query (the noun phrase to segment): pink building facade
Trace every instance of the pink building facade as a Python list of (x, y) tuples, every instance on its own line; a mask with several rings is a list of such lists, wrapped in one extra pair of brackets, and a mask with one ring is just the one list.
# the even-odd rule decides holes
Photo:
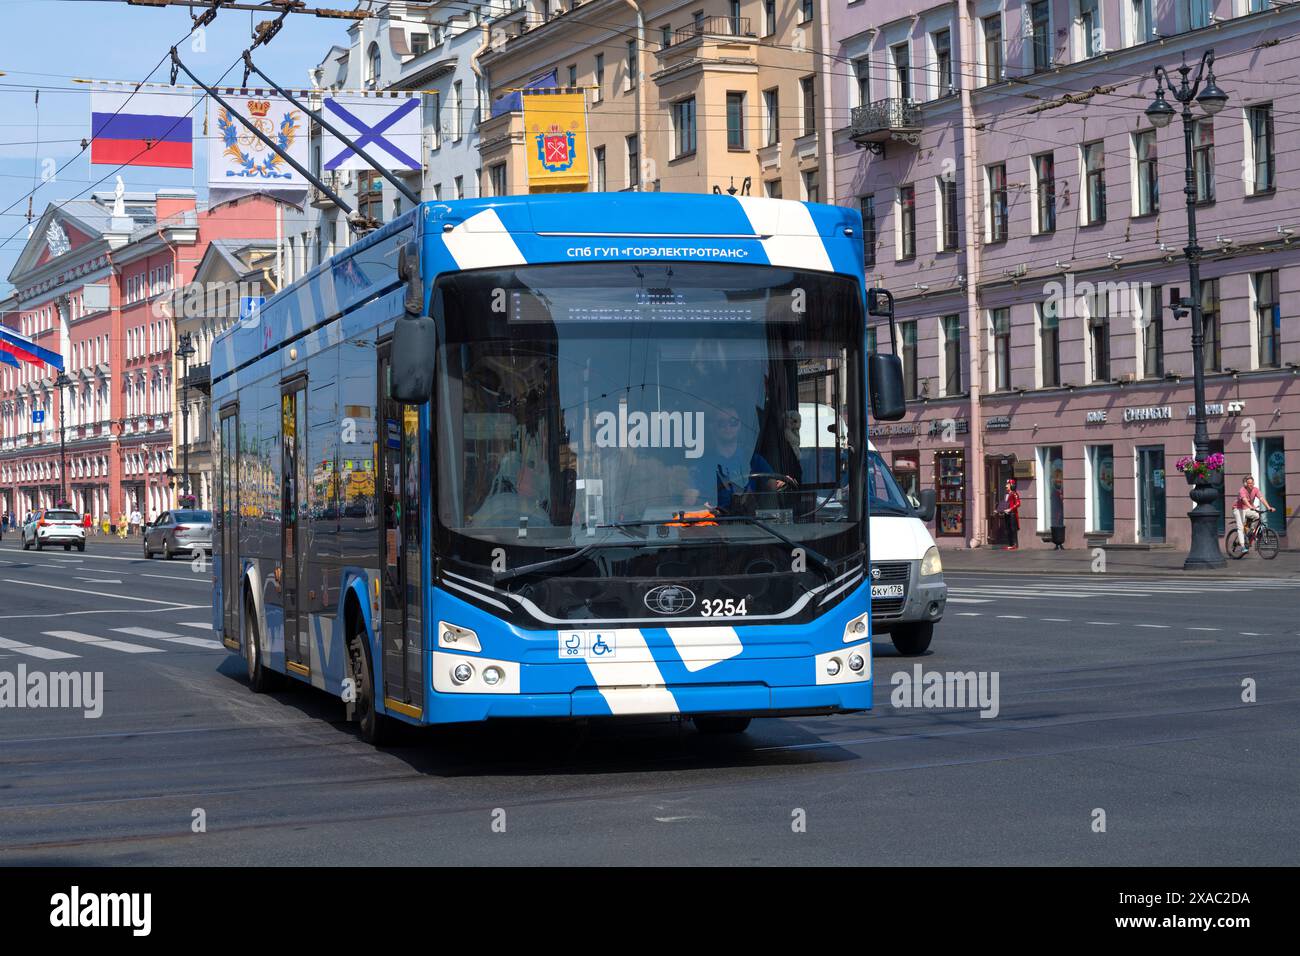
[[(995, 513), (1006, 478), (1015, 478), (1022, 498), (1021, 545), (1061, 527), (1066, 546), (1188, 546), (1190, 500), (1176, 461), (1193, 450), (1191, 322), (1166, 306), (1189, 293), (1182, 120), (1156, 130), (1143, 114), (1155, 93), (1154, 66), (1197, 65), (1204, 50), (1214, 48), (1216, 79), (1230, 100), (1214, 117), (1194, 106), (1193, 160), (1207, 343), (1205, 359), (1210, 449), (1226, 454), (1228, 510), (1244, 475), (1253, 474), (1277, 513), (1269, 516), (1287, 548), (1300, 546), (1293, 503), (1300, 492), (1300, 155), (1300, 84), (1293, 82), (1300, 49), (1300, 8), (1265, 6), (1253, 0), (1100, 0), (970, 1), (924, 6), (887, 2), (832, 8), (832, 34), (839, 63), (834, 91), (836, 202), (862, 208), (868, 273), (895, 294), (911, 408), (905, 422), (874, 425), (872, 441), (908, 484), (938, 491), (937, 538), (943, 546), (1000, 544), (1006, 529)], [(884, 327), (873, 330), (882, 352), (896, 347)]]
[(192, 190), (179, 189), (145, 193), (101, 193), (46, 208), (9, 277), (15, 290), (0, 303), (1, 322), (63, 356), (67, 381), (60, 390), (54, 373), (44, 368), (0, 366), (0, 508), (19, 521), (30, 511), (55, 505), (65, 495), (70, 507), (111, 523), (137, 510), (146, 521), (173, 505), (179, 492), (172, 425), (180, 374), (172, 355), (175, 342), (172, 292), (189, 283), (207, 246), (214, 238), (274, 238), (276, 203), (261, 194), (200, 210)]

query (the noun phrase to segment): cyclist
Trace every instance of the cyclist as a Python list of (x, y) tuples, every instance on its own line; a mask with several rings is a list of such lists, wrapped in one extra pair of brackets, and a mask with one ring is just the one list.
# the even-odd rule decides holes
[(1255, 484), (1253, 476), (1247, 475), (1241, 488), (1233, 508), (1239, 537), (1243, 551), (1249, 551), (1248, 529), (1252, 531), (1261, 519), (1260, 508), (1271, 512), (1275, 510), (1264, 498)]

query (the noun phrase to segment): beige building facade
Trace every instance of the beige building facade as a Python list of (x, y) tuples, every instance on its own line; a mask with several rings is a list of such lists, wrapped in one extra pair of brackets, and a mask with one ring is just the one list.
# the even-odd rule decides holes
[(591, 173), (587, 186), (568, 189), (599, 191), (633, 190), (675, 192), (749, 191), (750, 195), (821, 201), (828, 198), (830, 178), (821, 147), (829, 123), (826, 71), (818, 69), (826, 19), (819, 0), (592, 0), (582, 3), (531, 0), (491, 20), (489, 45), (478, 61), (490, 84), (492, 108), (479, 126), (482, 195), (514, 195), (545, 190), (528, 179), (524, 116), (514, 91), (541, 83), (553, 72), (555, 85), (585, 89)]

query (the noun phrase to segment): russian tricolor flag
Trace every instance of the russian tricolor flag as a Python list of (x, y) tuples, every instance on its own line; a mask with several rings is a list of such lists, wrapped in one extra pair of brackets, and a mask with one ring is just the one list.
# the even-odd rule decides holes
[(193, 168), (193, 121), (189, 113), (194, 103), (189, 91), (131, 93), (129, 89), (121, 90), (96, 88), (92, 92), (92, 129), (91, 162), (97, 164), (181, 168)]
[(62, 355), (37, 345), (25, 336), (6, 326), (0, 325), (0, 352), (4, 357), (0, 360), (5, 364), (16, 365), (18, 361), (39, 365), (44, 364), (62, 371), (64, 365)]

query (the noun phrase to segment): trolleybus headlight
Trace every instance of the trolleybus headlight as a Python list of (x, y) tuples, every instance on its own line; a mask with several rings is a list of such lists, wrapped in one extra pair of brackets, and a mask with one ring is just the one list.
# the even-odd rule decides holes
[(867, 614), (859, 617), (849, 621), (845, 628), (843, 636), (843, 642), (846, 643), (858, 642), (864, 639), (868, 630)]
[(457, 684), (463, 684), (469, 681), (473, 675), (473, 667), (467, 663), (462, 663), (455, 666), (452, 670), (452, 679)]
[(497, 685), (504, 675), (501, 669), (495, 666), (489, 666), (483, 671), (482, 678), (485, 683), (491, 686)]
[(832, 657), (827, 661), (826, 668), (827, 674), (832, 677), (837, 676), (841, 669), (841, 663), (838, 658)]
[(862, 672), (864, 665), (864, 660), (862, 656), (858, 654), (853, 654), (849, 659), (848, 663), (851, 670), (855, 672)]

